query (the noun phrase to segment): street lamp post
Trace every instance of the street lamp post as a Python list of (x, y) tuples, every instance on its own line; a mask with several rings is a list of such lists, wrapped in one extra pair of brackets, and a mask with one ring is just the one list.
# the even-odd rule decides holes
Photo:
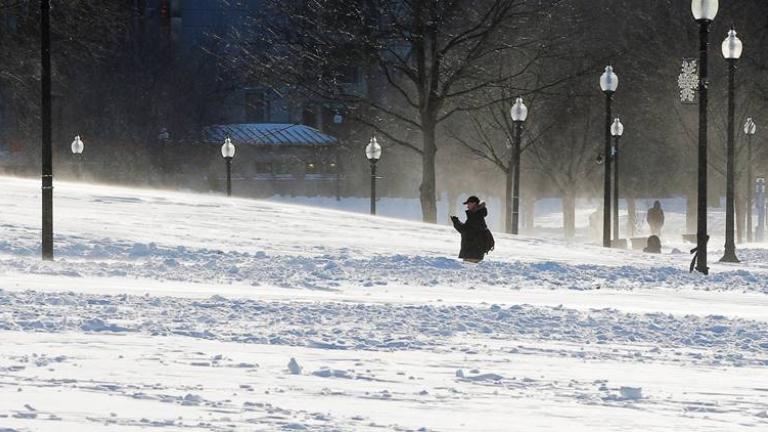
[[(335, 146), (334, 159), (332, 163), (332, 167), (335, 173), (335, 180), (334, 178), (336, 200), (341, 202), (341, 179), (340, 160), (339, 153), (341, 146), (341, 141)], [(337, 127), (341, 127), (344, 120), (344, 118), (340, 111), (337, 110), (333, 118), (333, 122)]]
[(746, 204), (747, 226), (747, 241), (752, 243), (753, 239), (752, 222), (753, 200), (753, 191), (752, 184), (753, 186), (752, 165), (752, 138), (756, 131), (756, 125), (751, 117), (747, 119), (747, 120), (744, 126), (744, 132), (747, 138), (747, 200)]
[(511, 228), (511, 234), (519, 234), (519, 212), (520, 190), (521, 149), (521, 140), (522, 126), (527, 118), (528, 110), (524, 103), (522, 98), (518, 97), (515, 103), (511, 109), (511, 117), (515, 126), (515, 137), (514, 150), (512, 153), (512, 159), (509, 164), (514, 167), (514, 187), (512, 195), (512, 199), (511, 220), (510, 221), (509, 206), (507, 209), (507, 215), (506, 226)]
[(235, 154), (236, 149), (230, 138), (231, 137), (226, 137), (224, 143), (221, 148), (221, 153), (225, 160), (226, 168), (226, 188), (227, 196), (231, 196), (232, 192), (231, 181), (231, 162)]
[(79, 181), (82, 176), (82, 153), (84, 149), (84, 145), (79, 135), (76, 135), (71, 145), (71, 150), (73, 154), (76, 161), (76, 176)]
[(42, 95), (41, 102), (42, 161), (41, 168), (42, 192), (42, 243), (41, 247), (43, 260), (53, 260), (53, 174), (52, 151), (52, 111), (51, 88), (51, 65), (50, 42), (50, 0), (41, 0), (41, 91)]
[(691, 8), (694, 19), (699, 23), (700, 37), (699, 52), (699, 120), (698, 143), (698, 192), (697, 215), (697, 246), (695, 250), (695, 269), (704, 275), (708, 274), (709, 268), (707, 264), (707, 243), (709, 239), (707, 227), (707, 111), (708, 99), (707, 95), (708, 79), (708, 40), (709, 26), (716, 16), (719, 6), (718, 0), (692, 0)]
[(620, 237), (619, 232), (619, 142), (624, 130), (624, 127), (619, 118), (615, 118), (611, 127), (611, 134), (614, 139), (613, 152), (612, 150), (614, 169), (614, 181), (613, 190), (614, 194), (613, 199), (613, 224), (614, 240), (618, 241)]
[(366, 156), (369, 161), (371, 170), (371, 189), (370, 214), (375, 216), (376, 212), (376, 164), (381, 157), (382, 149), (374, 134), (366, 147), (365, 152)]
[(726, 159), (726, 235), (724, 256), (719, 260), (723, 262), (738, 263), (739, 261), (736, 255), (734, 235), (735, 215), (735, 146), (734, 142), (735, 82), (735, 76), (736, 62), (742, 54), (742, 43), (736, 35), (736, 31), (732, 27), (722, 45), (722, 51), (724, 58), (728, 61), (729, 69), (728, 94), (727, 152)]
[(606, 66), (604, 73), (600, 76), (600, 84), (601, 90), (606, 94), (606, 111), (604, 151), (605, 159), (604, 184), (603, 221), (603, 247), (611, 247), (611, 160), (611, 128), (612, 120), (611, 109), (612, 97), (618, 86), (618, 77), (613, 71), (612, 66)]

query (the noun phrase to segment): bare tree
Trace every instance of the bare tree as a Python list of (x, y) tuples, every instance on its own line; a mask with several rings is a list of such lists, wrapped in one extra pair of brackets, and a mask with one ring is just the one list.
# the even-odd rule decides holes
[[(505, 229), (507, 233), (512, 233), (512, 207), (516, 160), (513, 143), (515, 139), (514, 125), (509, 114), (508, 104), (502, 102), (479, 110), (466, 113), (464, 117), (468, 117), (468, 127), (459, 128), (449, 126), (445, 128), (448, 136), (457, 142), (473, 155), (490, 163), (503, 173), (505, 177)], [(541, 136), (554, 126), (555, 122), (551, 121), (541, 127), (541, 119), (530, 128), (526, 127), (526, 132), (521, 147), (520, 157), (527, 153), (530, 147), (535, 145), (540, 140)]]
[[(474, 97), (490, 88), (502, 86), (530, 92), (530, 67), (547, 54), (548, 47), (556, 41), (545, 28), (552, 23), (551, 13), (568, 2), (561, 0), (534, 1), (522, 0), (417, 0), (405, 1), (383, 0), (361, 0), (356, 2), (324, 0), (309, 3), (292, 1), (266, 0), (269, 19), (255, 19), (250, 32), (243, 32), (240, 44), (246, 62), (235, 61), (231, 63), (247, 67), (254, 79), (271, 82), (278, 91), (299, 90), (307, 96), (338, 101), (358, 107), (354, 114), (357, 120), (369, 126), (392, 143), (410, 149), (420, 157), (422, 169), (420, 197), (424, 221), (436, 222), (436, 154), (439, 148), (438, 127), (456, 114), (482, 108), (495, 102)], [(345, 85), (340, 73), (343, 68), (362, 66), (367, 84), (365, 91)], [(498, 69), (499, 59), (506, 56), (514, 59), (500, 73)]]
[[(573, 120), (565, 124), (559, 124), (557, 129), (546, 131), (531, 150), (532, 158), (541, 173), (549, 180), (549, 184), (557, 190), (562, 198), (563, 222), (564, 234), (567, 239), (572, 239), (575, 234), (575, 222), (576, 198), (580, 192), (593, 190), (596, 186), (590, 181), (597, 172), (596, 158), (601, 147), (600, 141), (595, 139), (601, 129), (599, 112), (589, 100), (575, 96), (561, 98), (558, 104), (548, 105), (557, 108), (549, 114), (555, 118), (569, 118)], [(611, 155), (601, 155), (606, 158)]]
[[(174, 154), (168, 146), (188, 144), (197, 139), (209, 113), (221, 109), (221, 103), (230, 90), (229, 84), (217, 75), (211, 55), (201, 52), (175, 60), (170, 29), (165, 27), (160, 17), (145, 16), (146, 4), (142, 1), (104, 3), (93, 0), (54, 1), (51, 19), (54, 104), (54, 159), (66, 163), (69, 159), (69, 145), (74, 134), (82, 134), (86, 144), (85, 158), (90, 162), (91, 172), (108, 181), (145, 181), (147, 174), (175, 170), (180, 164), (167, 162)], [(0, 4), (0, 48), (6, 55), (0, 57), (0, 95), (2, 99), (3, 133), (30, 166), (37, 156), (39, 113), (39, 1), (6, 2)], [(167, 145), (162, 143), (157, 136), (163, 127), (172, 132)], [(178, 151), (180, 162), (190, 161), (192, 151)], [(214, 42), (207, 48), (213, 51), (223, 49)]]

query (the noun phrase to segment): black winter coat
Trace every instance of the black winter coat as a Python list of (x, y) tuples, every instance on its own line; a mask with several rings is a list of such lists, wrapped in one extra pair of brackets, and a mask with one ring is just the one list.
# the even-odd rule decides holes
[(466, 210), (466, 214), (467, 218), (465, 222), (461, 223), (457, 217), (452, 219), (454, 227), (461, 235), (461, 249), (459, 254), (459, 258), (466, 259), (482, 259), (487, 251), (487, 238), (485, 233), (488, 229), (484, 218), (489, 214), (484, 203), (480, 203), (473, 211)]

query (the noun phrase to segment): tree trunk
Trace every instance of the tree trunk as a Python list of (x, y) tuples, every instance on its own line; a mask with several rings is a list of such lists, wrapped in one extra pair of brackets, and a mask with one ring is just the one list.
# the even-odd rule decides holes
[(512, 217), (513, 195), (513, 168), (509, 167), (506, 172), (505, 199), (505, 232), (509, 234), (512, 233)]
[(575, 235), (575, 205), (576, 203), (574, 191), (569, 190), (564, 193), (562, 201), (563, 221), (563, 226), (565, 238), (568, 240), (572, 240)]
[(423, 221), (429, 223), (436, 223), (437, 218), (436, 195), (436, 171), (435, 166), (437, 149), (435, 139), (435, 133), (436, 125), (433, 119), (427, 119), (422, 122), (423, 142), (422, 167), (422, 182), (420, 188), (420, 199)]
[(636, 201), (634, 197), (626, 197), (628, 211), (627, 228), (627, 238), (635, 237), (636, 231), (635, 233), (637, 217)]
[(523, 204), (522, 208), (523, 214), (523, 226), (525, 233), (530, 234), (533, 232), (534, 227), (535, 211), (535, 207), (536, 201), (534, 193), (530, 190), (525, 194), (523, 194)]
[(737, 237), (736, 239), (737, 243), (743, 243), (746, 230), (746, 201), (744, 195), (736, 192), (735, 197), (735, 213), (736, 231)]

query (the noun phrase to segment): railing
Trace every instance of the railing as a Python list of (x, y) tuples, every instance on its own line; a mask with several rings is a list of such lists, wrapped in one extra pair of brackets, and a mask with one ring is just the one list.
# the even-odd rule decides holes
[[(308, 174), (304, 175), (282, 174), (256, 174), (252, 175), (233, 175), (232, 181), (262, 181), (293, 182), (301, 181), (320, 182), (333, 182), (338, 180), (342, 180), (346, 177), (344, 175), (328, 174)], [(225, 181), (225, 176), (220, 178)]]

